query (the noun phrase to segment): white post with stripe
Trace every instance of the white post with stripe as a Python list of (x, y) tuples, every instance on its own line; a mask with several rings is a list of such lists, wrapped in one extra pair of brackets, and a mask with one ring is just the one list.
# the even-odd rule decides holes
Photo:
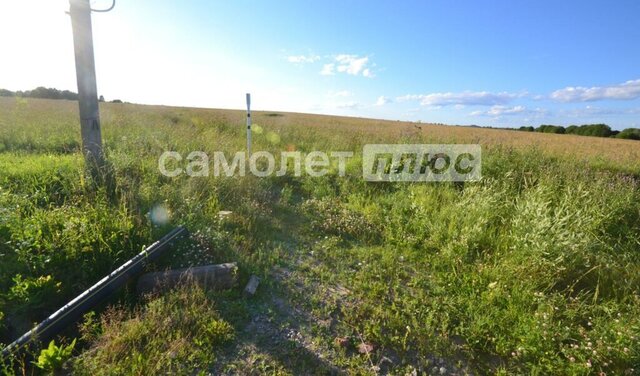
[(251, 158), (251, 111), (250, 107), (251, 103), (251, 97), (250, 93), (246, 93), (247, 114), (247, 118), (246, 122), (247, 126), (247, 158)]

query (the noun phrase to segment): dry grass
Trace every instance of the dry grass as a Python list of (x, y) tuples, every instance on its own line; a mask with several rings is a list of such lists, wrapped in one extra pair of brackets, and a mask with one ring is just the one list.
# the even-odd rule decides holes
[[(508, 130), (382, 120), (296, 113), (256, 111), (253, 116), (254, 123), (282, 135), (286, 143), (285, 135), (290, 134), (292, 140), (308, 139), (316, 142), (314, 136), (320, 133), (328, 146), (348, 148), (359, 147), (363, 143), (411, 141), (416, 142), (449, 143), (479, 143), (485, 150), (498, 147), (525, 150), (535, 149), (548, 155), (580, 161), (587, 161), (594, 165), (630, 172), (640, 172), (640, 142), (631, 140), (526, 132)], [(207, 109), (101, 103), (101, 113), (105, 136), (108, 140), (112, 124), (137, 123), (146, 126), (165, 123), (188, 121), (196, 125), (222, 122), (232, 125), (238, 125), (238, 132), (242, 132), (246, 114), (241, 110)], [(48, 127), (39, 127), (48, 136), (69, 131), (69, 124), (77, 123), (77, 102), (31, 99), (0, 98), (0, 151), (3, 149), (3, 133), (16, 133), (11, 128), (13, 124), (28, 122), (44, 122)], [(32, 139), (39, 135), (23, 134)], [(79, 134), (76, 141), (70, 145), (77, 145)], [(288, 145), (294, 148), (301, 145)]]

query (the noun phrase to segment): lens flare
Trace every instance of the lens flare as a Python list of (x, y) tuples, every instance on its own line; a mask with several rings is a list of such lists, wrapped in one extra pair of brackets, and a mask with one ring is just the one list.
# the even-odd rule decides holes
[(170, 218), (170, 214), (168, 210), (162, 205), (157, 205), (152, 208), (149, 215), (150, 215), (151, 222), (155, 225), (164, 225), (168, 223)]

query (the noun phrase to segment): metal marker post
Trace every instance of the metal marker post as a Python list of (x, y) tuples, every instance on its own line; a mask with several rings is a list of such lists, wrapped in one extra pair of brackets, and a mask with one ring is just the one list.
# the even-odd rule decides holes
[(251, 112), (250, 107), (251, 101), (251, 97), (250, 93), (246, 93), (247, 114), (247, 158), (251, 158)]

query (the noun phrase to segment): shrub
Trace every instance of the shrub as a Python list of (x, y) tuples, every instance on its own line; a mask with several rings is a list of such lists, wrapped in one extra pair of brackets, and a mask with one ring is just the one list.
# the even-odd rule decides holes
[(626, 139), (636, 140), (640, 140), (640, 129), (636, 128), (627, 128), (622, 131), (616, 135), (617, 138)]

